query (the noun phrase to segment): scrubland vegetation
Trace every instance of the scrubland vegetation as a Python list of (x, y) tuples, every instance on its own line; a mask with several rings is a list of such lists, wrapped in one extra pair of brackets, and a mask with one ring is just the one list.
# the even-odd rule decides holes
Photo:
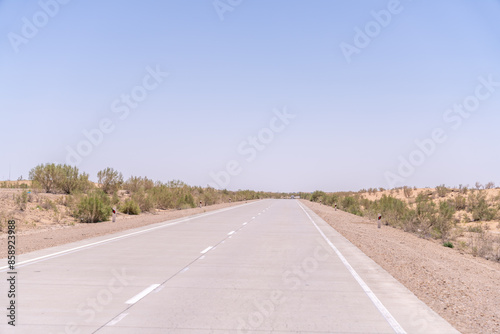
[(357, 215), (375, 219), (381, 214), (383, 223), (390, 226), (415, 234), (423, 238), (437, 240), (447, 247), (453, 248), (492, 260), (500, 261), (500, 224), (498, 220), (500, 216), (500, 189), (494, 187), (494, 183), (490, 182), (484, 186), (477, 182), (474, 188), (461, 185), (455, 188), (451, 188), (441, 185), (434, 188), (419, 189), (407, 187), (403, 187), (389, 190), (381, 189), (365, 189), (355, 192), (326, 193), (321, 191), (317, 191), (311, 194), (301, 192), (300, 197), (330, 206), (337, 205), (338, 209)]
[[(42, 164), (32, 168), (29, 174), (30, 181), (6, 182), (0, 182), (0, 188), (21, 188), (22, 190), (12, 194), (11, 200), (19, 213), (29, 209), (53, 212), (52, 219), (57, 222), (66, 217), (71, 217), (73, 222), (94, 223), (110, 220), (113, 207), (123, 214), (134, 215), (142, 213), (153, 213), (163, 210), (191, 208), (229, 202), (234, 202), (264, 198), (280, 198), (282, 194), (244, 190), (235, 191), (219, 190), (209, 187), (190, 186), (180, 181), (172, 181), (166, 182), (154, 181), (146, 177), (133, 176), (125, 180), (120, 172), (111, 168), (105, 168), (97, 173), (97, 183), (90, 182), (88, 174), (80, 172), (77, 167), (58, 164)], [(0, 211), (0, 231), (4, 223), (6, 213)]]

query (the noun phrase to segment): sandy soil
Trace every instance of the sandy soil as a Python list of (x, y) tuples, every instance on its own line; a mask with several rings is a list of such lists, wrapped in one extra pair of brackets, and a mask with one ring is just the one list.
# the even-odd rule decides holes
[[(124, 215), (119, 213), (115, 223), (110, 221), (93, 224), (76, 223), (75, 225), (53, 225), (39, 226), (35, 229), (26, 229), (22, 230), (17, 233), (17, 246), (16, 251), (18, 255), (37, 250), (60, 245), (85, 239), (100, 236), (147, 225), (197, 214), (242, 204), (246, 202), (235, 202), (233, 203), (225, 203), (199, 208), (163, 211), (156, 214), (145, 213), (137, 216)], [(0, 258), (6, 258), (7, 252), (6, 233), (0, 233)]]
[[(432, 199), (436, 202), (454, 200), (457, 196), (461, 196), (467, 198), (470, 193), (478, 190), (469, 190), (467, 194), (460, 194), (457, 189), (452, 189), (443, 197), (439, 197), (436, 193), (436, 189), (432, 188), (421, 188), (417, 189), (412, 189), (409, 197), (406, 197), (402, 189), (386, 190), (373, 193), (364, 192), (360, 193), (361, 197), (374, 201), (381, 199), (383, 195), (390, 196), (403, 201), (415, 207), (415, 203), (416, 199), (419, 194), (429, 194)], [(459, 226), (466, 228), (470, 226), (474, 226), (480, 224), (487, 226), (489, 233), (500, 234), (500, 221), (496, 220), (485, 222), (470, 222), (472, 216), (464, 210), (460, 210), (455, 213), (454, 217), (461, 222)], [(480, 192), (486, 194), (487, 201), (493, 203), (498, 203), (497, 198), (500, 198), (500, 189), (481, 189)]]
[(500, 333), (500, 263), (490, 261), (470, 255), (461, 253), (456, 250), (447, 248), (436, 242), (419, 238), (412, 234), (387, 226), (377, 229), (376, 222), (340, 211), (336, 211), (331, 207), (307, 201), (300, 200), (305, 204), (403, 284), (420, 299), (449, 322), (462, 333)]

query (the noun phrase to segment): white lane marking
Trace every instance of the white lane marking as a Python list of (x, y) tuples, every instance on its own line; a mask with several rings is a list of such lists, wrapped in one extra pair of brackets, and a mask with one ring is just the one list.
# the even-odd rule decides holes
[(244, 223), (242, 224), (245, 225), (248, 223), (246, 222)]
[(154, 290), (160, 286), (160, 284), (154, 284), (144, 290), (143, 291), (127, 301), (126, 300), (126, 304), (131, 305), (135, 304), (136, 303)]
[(230, 235), (231, 235), (235, 233), (235, 231), (232, 231), (227, 234)]
[(204, 255), (200, 257), (200, 260), (205, 258), (205, 255)]
[(208, 247), (202, 251), (201, 250), (201, 254), (205, 254), (206, 253), (214, 247), (210, 246)]
[[(128, 234), (92, 243), (65, 250), (32, 259), (24, 261), (19, 262), (16, 264), (17, 266), (33, 262), (51, 257), (55, 257), (55, 256), (76, 251), (85, 248), (117, 240), (128, 237), (134, 235), (143, 233), (160, 228), (171, 225), (179, 224), (184, 221), (180, 221), (178, 222), (172, 223), (141, 231), (135, 232)], [(9, 267), (7, 266), (3, 266), (5, 267), (0, 267), (0, 271)]]
[[(253, 203), (244, 204), (229, 208), (225, 209), (218, 210), (200, 215), (195, 217), (188, 217), (179, 221), (165, 224), (151, 228), (115, 237), (84, 245), (46, 255), (32, 259), (23, 261), (16, 263), (16, 266), (18, 266), (50, 258), (58, 255), (62, 255), (76, 251), (93, 246), (105, 243), (110, 242), (129, 237), (135, 235), (144, 233), (161, 228), (170, 226), (178, 224), (195, 219), (202, 218), (211, 215), (224, 212), (230, 210), (241, 207), (253, 204), (259, 202), (251, 202)], [(0, 273), (10, 266), (6, 266), (0, 267)]]
[(231, 236), (229, 236), (229, 239), (233, 237)]
[(122, 320), (129, 314), (127, 313), (123, 313), (121, 314), (108, 323), (106, 326), (113, 326), (115, 325)]
[(181, 272), (182, 273), (183, 273), (189, 270), (189, 267), (184, 268)]
[(261, 213), (258, 213), (258, 215), (261, 215)]
[(255, 219), (257, 217), (252, 217), (252, 219)]
[(406, 332), (373, 292), (353, 268), (342, 254), (330, 240), (326, 236), (323, 232), (314, 221), (308, 213), (300, 203), (298, 203), (301, 208), (322, 236), (324, 239), (335, 252), (344, 265), (362, 288), (367, 295), (375, 306), (397, 334), (406, 334)]

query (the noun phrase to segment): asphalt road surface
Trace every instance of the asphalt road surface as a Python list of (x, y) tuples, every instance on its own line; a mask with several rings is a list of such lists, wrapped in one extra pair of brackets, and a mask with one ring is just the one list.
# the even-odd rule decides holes
[(418, 299), (414, 295), (310, 210), (295, 200), (263, 200), (203, 214), (35, 252), (18, 257), (15, 291), (15, 327), (9, 325), (9, 277), (6, 258), (0, 264), (0, 300), (4, 314), (0, 326), (0, 333), (98, 333), (103, 334), (126, 333), (345, 333), (458, 333), (455, 329)]

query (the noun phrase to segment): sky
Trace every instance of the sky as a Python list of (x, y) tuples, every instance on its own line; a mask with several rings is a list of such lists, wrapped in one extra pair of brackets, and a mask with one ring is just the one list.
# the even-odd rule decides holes
[(125, 176), (144, 176), (164, 182), (175, 179), (191, 185), (284, 192), (339, 191), (376, 187), (456, 185), (495, 182), (499, 186), (500, 94), (500, 0), (445, 0), (437, 2), (402, 0), (379, 1), (285, 0), (111, 1), (51, 0), (32, 1), (0, 0), (0, 180), (27, 178), (31, 168), (42, 163), (74, 164), (94, 181), (98, 171), (111, 166)]

